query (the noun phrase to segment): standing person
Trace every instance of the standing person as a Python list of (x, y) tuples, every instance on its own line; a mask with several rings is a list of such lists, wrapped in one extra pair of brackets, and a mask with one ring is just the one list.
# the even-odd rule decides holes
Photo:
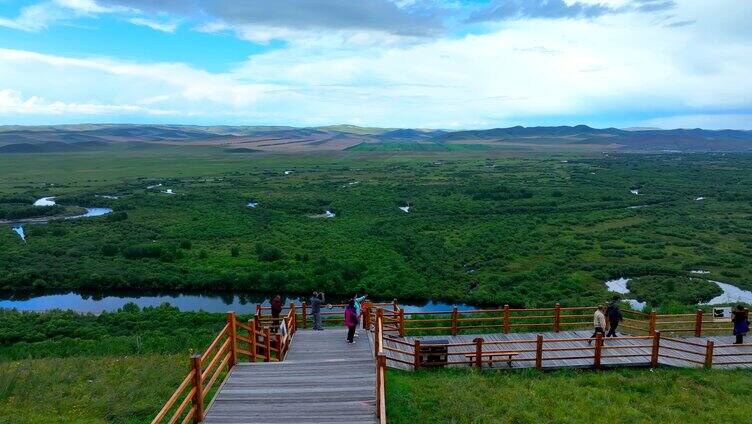
[(325, 330), (322, 323), (321, 310), (321, 305), (325, 300), (325, 296), (323, 292), (320, 293), (315, 290), (309, 300), (309, 304), (311, 305), (311, 309), (313, 317), (314, 317), (313, 330)]
[(734, 323), (733, 332), (736, 337), (734, 344), (743, 344), (743, 338), (749, 330), (749, 317), (748, 312), (741, 303), (732, 313), (732, 322)]
[(608, 306), (606, 313), (607, 319), (608, 317), (609, 330), (605, 337), (617, 337), (616, 330), (620, 322), (623, 318), (623, 314), (620, 310), (619, 304), (620, 298), (618, 295), (614, 295), (611, 301)]
[(605, 309), (604, 305), (598, 305), (598, 306), (594, 314), (594, 326), (595, 330), (593, 334), (588, 341), (588, 345), (592, 343), (592, 339), (595, 338), (598, 333), (605, 335), (606, 321), (604, 313)]
[(367, 298), (369, 294), (365, 293), (362, 297), (358, 297), (357, 293), (356, 293), (353, 299), (357, 318), (356, 329), (355, 337), (359, 337), (358, 331), (356, 330), (360, 327), (361, 315), (362, 315), (361, 302)]
[(279, 317), (282, 310), (282, 304), (280, 295), (276, 295), (271, 301), (271, 312), (273, 320), (272, 323), (272, 329), (271, 329), (273, 333), (277, 333), (280, 323)]
[(345, 315), (344, 317), (345, 325), (348, 329), (347, 339), (348, 343), (354, 343), (354, 338), (355, 332), (358, 322), (357, 314), (354, 300), (350, 300), (347, 305), (345, 309)]

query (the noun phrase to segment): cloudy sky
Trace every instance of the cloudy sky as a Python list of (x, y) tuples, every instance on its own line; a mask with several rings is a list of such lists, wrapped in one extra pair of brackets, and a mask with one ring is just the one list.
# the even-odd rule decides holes
[(0, 124), (41, 124), (95, 122), (276, 125), (312, 126), (343, 123), (392, 127), (479, 128), (519, 125), (566, 125), (730, 128), (752, 129), (752, 0), (161, 0), (0, 0)]

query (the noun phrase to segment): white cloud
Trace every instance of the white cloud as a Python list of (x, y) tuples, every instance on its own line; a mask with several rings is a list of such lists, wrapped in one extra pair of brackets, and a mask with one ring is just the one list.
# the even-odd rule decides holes
[(82, 17), (89, 17), (104, 13), (126, 12), (131, 10), (122, 6), (104, 7), (92, 0), (49, 0), (23, 7), (16, 18), (10, 18), (0, 17), (0, 26), (6, 27), (18, 30), (34, 32), (44, 29), (55, 23)]
[(135, 25), (144, 26), (155, 30), (164, 32), (169, 33), (174, 33), (178, 26), (178, 24), (173, 22), (171, 23), (163, 23), (156, 21), (148, 19), (142, 18), (132, 18), (127, 21)]
[[(716, 126), (713, 121), (743, 126), (747, 111), (752, 110), (752, 85), (746, 84), (752, 64), (752, 28), (752, 12), (739, 9), (739, 1), (719, 0), (717, 8), (703, 8), (704, 1), (684, 1), (672, 12), (676, 21), (697, 20), (696, 24), (672, 28), (655, 23), (643, 13), (625, 13), (588, 20), (539, 20), (517, 21), (491, 28), (491, 33), (453, 38), (424, 39), (421, 43), (406, 44), (404, 38), (377, 31), (298, 31), (286, 47), (255, 55), (228, 72), (212, 73), (179, 63), (139, 63), (100, 58), (73, 58), (0, 48), (0, 88), (23, 93), (22, 103), (32, 98), (50, 99), (40, 104), (60, 102), (72, 105), (121, 105), (181, 112), (174, 119), (188, 121), (203, 116), (215, 122), (311, 125), (347, 122), (389, 126), (434, 127), (480, 127), (523, 124), (540, 119), (559, 119), (561, 123), (595, 123), (582, 117), (606, 116), (602, 120), (632, 120), (623, 126), (644, 125), (645, 116), (682, 116), (675, 126)], [(257, 27), (243, 36), (250, 39), (269, 39), (267, 29)], [(195, 29), (210, 32), (231, 30), (224, 23), (218, 22)], [(12, 107), (3, 110), (6, 121), (12, 121)], [(67, 112), (75, 120), (76, 107)]]
[(63, 115), (109, 115), (127, 113), (137, 113), (151, 115), (177, 115), (179, 111), (148, 108), (139, 105), (119, 104), (79, 103), (67, 103), (60, 101), (50, 101), (44, 98), (35, 96), (24, 98), (20, 92), (13, 90), (0, 90), (0, 114)]

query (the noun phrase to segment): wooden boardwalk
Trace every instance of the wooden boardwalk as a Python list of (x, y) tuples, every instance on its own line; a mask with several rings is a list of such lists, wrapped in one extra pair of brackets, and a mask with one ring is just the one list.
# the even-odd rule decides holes
[[(412, 345), (416, 339), (424, 344), (432, 340), (447, 340), (449, 344), (468, 343), (463, 346), (451, 346), (447, 349), (450, 354), (449, 361), (468, 361), (468, 364), (453, 364), (448, 366), (457, 367), (469, 367), (471, 360), (462, 355), (451, 355), (451, 353), (475, 353), (474, 339), (481, 337), (485, 342), (504, 341), (519, 341), (514, 343), (493, 346), (493, 350), (527, 350), (518, 354), (511, 364), (512, 368), (535, 368), (536, 346), (536, 335), (542, 334), (544, 340), (580, 339), (590, 337), (592, 331), (564, 331), (557, 333), (526, 333), (425, 336), (399, 338), (393, 335), (384, 338), (384, 347), (414, 353), (414, 348), (388, 339), (394, 338)], [(691, 345), (666, 338), (661, 339), (658, 364), (677, 367), (701, 367), (705, 357), (705, 343), (711, 339), (717, 344), (731, 344), (734, 338), (728, 335), (718, 337), (684, 337), (679, 340), (696, 344)], [(627, 366), (649, 366), (651, 359), (651, 341), (644, 339), (623, 339), (618, 337), (605, 339), (601, 360), (602, 367)], [(545, 343), (546, 348), (573, 348), (572, 350), (552, 351), (544, 351), (542, 365), (543, 369), (566, 368), (588, 368), (593, 366), (594, 358), (594, 347), (583, 340), (572, 340), (557, 342)], [(752, 345), (741, 347), (720, 347), (715, 349), (716, 355), (713, 359), (713, 368), (752, 368), (752, 363), (749, 359), (752, 354)], [(414, 367), (405, 363), (414, 363), (414, 355), (387, 350), (387, 367), (410, 370)], [(510, 367), (505, 361), (493, 364), (493, 369), (506, 369)], [(723, 364), (736, 361), (748, 361), (743, 364)], [(743, 353), (740, 357), (722, 355)], [(587, 358), (566, 359), (578, 356)], [(395, 358), (404, 362), (395, 361), (389, 358)], [(483, 368), (489, 368), (488, 364), (484, 363)], [(484, 345), (484, 351), (490, 347)]]
[(233, 367), (214, 400), (209, 406), (204, 420), (205, 424), (284, 423), (375, 423), (375, 371), (373, 349), (368, 336), (361, 331), (361, 335), (352, 346), (346, 342), (346, 331), (343, 327), (321, 331), (299, 330), (295, 333), (291, 347), (282, 363), (239, 363)]

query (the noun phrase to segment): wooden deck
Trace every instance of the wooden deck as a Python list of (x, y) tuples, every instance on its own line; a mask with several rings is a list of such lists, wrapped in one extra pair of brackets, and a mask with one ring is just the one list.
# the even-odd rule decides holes
[[(512, 368), (535, 368), (536, 335), (542, 334), (544, 340), (580, 339), (590, 337), (592, 331), (581, 331), (564, 331), (557, 333), (530, 333), (484, 334), (450, 336), (446, 335), (433, 336), (405, 337), (399, 340), (411, 344), (417, 339), (423, 343), (432, 340), (446, 340), (451, 344), (469, 343), (464, 346), (450, 346), (448, 350), (450, 354), (449, 361), (468, 361), (468, 364), (453, 364), (447, 366), (458, 367), (468, 367), (472, 363), (463, 355), (451, 355), (451, 353), (475, 353), (474, 339), (481, 337), (485, 342), (502, 341), (516, 341), (520, 342), (493, 346), (493, 350), (529, 350), (518, 354), (511, 364)], [(681, 337), (683, 341), (696, 344), (690, 345), (664, 338), (660, 341), (659, 358), (659, 365), (679, 367), (701, 367), (705, 357), (705, 343), (711, 339), (717, 344), (729, 344), (733, 342), (733, 336), (724, 337)], [(651, 341), (642, 339), (622, 339), (617, 337), (605, 339), (601, 360), (601, 367), (627, 366), (649, 366), (651, 359)], [(594, 347), (583, 340), (568, 341), (545, 343), (546, 348), (574, 348), (573, 350), (551, 351), (544, 351), (542, 365), (543, 369), (568, 368), (589, 368), (593, 366), (594, 358)], [(752, 368), (751, 358), (752, 346), (715, 348), (713, 360), (713, 368)], [(414, 356), (387, 350), (387, 366), (399, 369), (412, 370), (413, 366), (389, 358), (395, 358), (410, 364), (414, 363)], [(414, 348), (384, 338), (384, 348), (413, 352)], [(509, 369), (509, 364), (500, 361), (494, 364), (492, 369)], [(584, 359), (565, 359), (565, 357), (588, 356)], [(727, 364), (746, 360), (747, 364)], [(739, 356), (723, 356), (738, 353), (744, 354)], [(486, 362), (482, 368), (490, 368)], [(484, 351), (489, 348), (484, 346)]]
[(346, 342), (346, 331), (343, 327), (321, 331), (299, 330), (295, 333), (291, 347), (282, 363), (239, 363), (234, 367), (220, 388), (215, 400), (209, 405), (204, 422), (208, 424), (281, 423), (375, 423), (375, 371), (373, 349), (368, 336), (361, 330), (361, 335), (352, 346)]

